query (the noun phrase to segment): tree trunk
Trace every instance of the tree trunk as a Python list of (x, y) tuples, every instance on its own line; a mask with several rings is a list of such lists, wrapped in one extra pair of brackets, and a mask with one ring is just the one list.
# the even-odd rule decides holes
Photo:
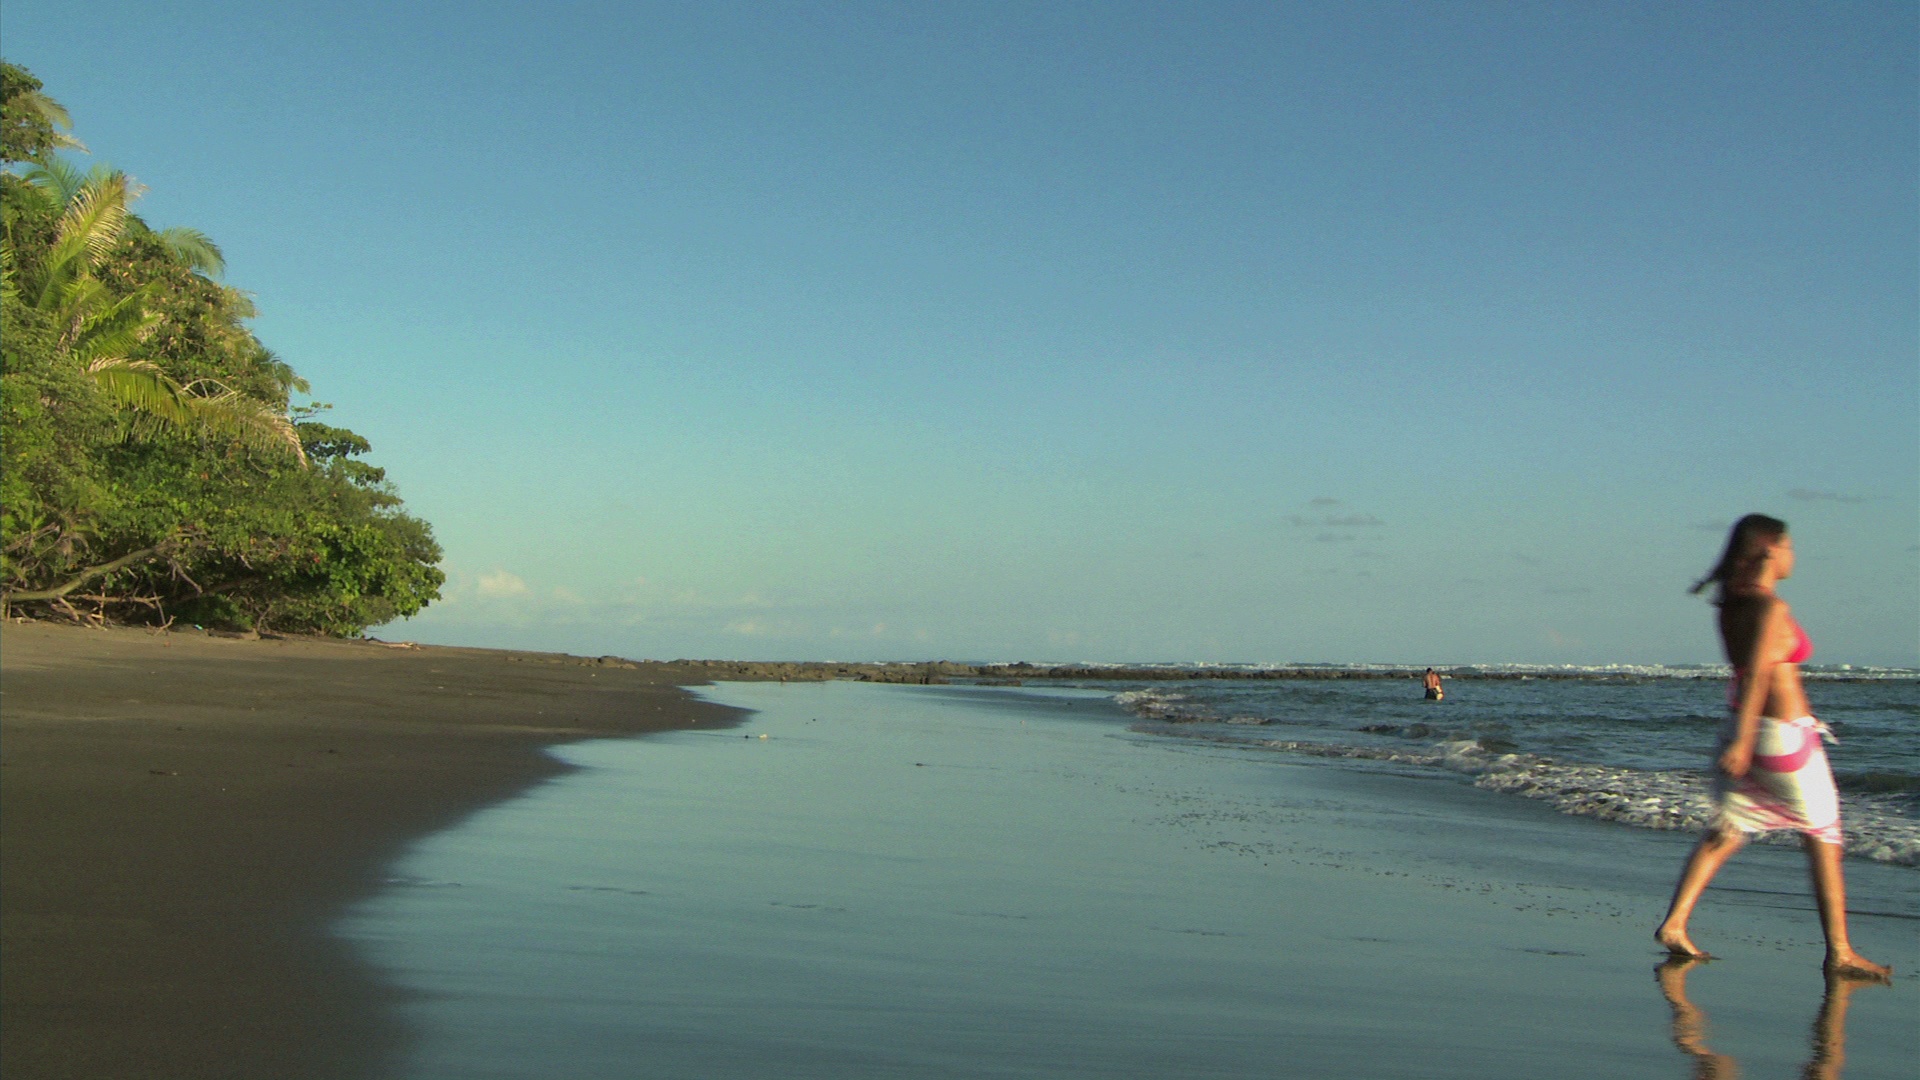
[(87, 570), (56, 588), (32, 592), (10, 591), (0, 594), (8, 604), (31, 601), (43, 601), (60, 599), (87, 582), (133, 565), (152, 560), (162, 554), (163, 547), (158, 545), (136, 551), (107, 563)]

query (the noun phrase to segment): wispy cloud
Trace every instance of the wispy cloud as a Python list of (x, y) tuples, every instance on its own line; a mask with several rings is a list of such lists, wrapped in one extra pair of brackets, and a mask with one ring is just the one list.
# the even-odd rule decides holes
[(866, 655), (892, 650), (935, 649), (946, 630), (924, 612), (899, 615), (875, 603), (816, 597), (772, 587), (719, 588), (628, 571), (599, 582), (576, 579), (558, 585), (537, 572), (517, 573), (503, 567), (463, 568), (451, 565), (442, 598), (411, 621), (418, 626), (479, 638), (496, 632), (502, 637), (544, 634), (556, 641), (645, 640), (663, 649), (705, 648), (715, 655), (747, 653), (769, 656), (794, 642), (843, 642), (851, 654)]
[(1310, 501), (1309, 505), (1316, 507), (1333, 507), (1341, 505), (1340, 500), (1334, 498), (1322, 496), (1314, 498)]
[(1848, 504), (1857, 504), (1866, 501), (1866, 497), (1804, 488), (1795, 488), (1787, 492), (1787, 497), (1801, 501), (1827, 501)]
[(1351, 534), (1340, 534), (1329, 532), (1321, 532), (1312, 538), (1314, 542), (1323, 543), (1339, 543), (1352, 541), (1356, 538)]
[(419, 617), (427, 622), (446, 620), (474, 625), (574, 627), (630, 626), (648, 624), (684, 627), (691, 632), (723, 632), (751, 636), (804, 633), (808, 628), (789, 619), (769, 618), (768, 611), (793, 606), (754, 590), (726, 597), (711, 596), (695, 588), (658, 582), (639, 575), (612, 580), (598, 586), (550, 585), (498, 566), (478, 573), (451, 568), (440, 599)]
[(526, 596), (532, 591), (524, 579), (503, 569), (497, 569), (481, 574), (477, 577), (476, 590), (479, 596), (490, 598)]
[(831, 639), (852, 640), (905, 640), (926, 641), (931, 639), (931, 633), (923, 628), (906, 631), (884, 621), (876, 621), (865, 627), (850, 627), (843, 625), (829, 626), (825, 635)]
[[(1294, 528), (1341, 529), (1366, 528), (1380, 528), (1385, 526), (1385, 522), (1372, 513), (1357, 513), (1309, 515), (1294, 513), (1287, 514), (1282, 520), (1287, 525)], [(1314, 505), (1337, 505), (1337, 501), (1316, 499)]]

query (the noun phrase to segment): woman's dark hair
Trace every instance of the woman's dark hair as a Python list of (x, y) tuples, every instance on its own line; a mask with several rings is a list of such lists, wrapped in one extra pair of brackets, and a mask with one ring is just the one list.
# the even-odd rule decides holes
[(1737, 521), (1730, 532), (1725, 549), (1712, 571), (1693, 585), (1689, 592), (1696, 595), (1710, 586), (1715, 586), (1713, 601), (1716, 605), (1725, 604), (1727, 583), (1752, 573), (1765, 557), (1767, 549), (1787, 533), (1787, 524), (1782, 520), (1762, 514), (1748, 514)]

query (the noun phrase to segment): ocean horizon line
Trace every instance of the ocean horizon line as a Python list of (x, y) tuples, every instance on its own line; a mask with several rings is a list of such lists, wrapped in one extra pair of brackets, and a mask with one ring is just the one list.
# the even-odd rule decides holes
[[(1089, 679), (1109, 678), (1122, 681), (1145, 673), (1159, 679), (1180, 672), (1200, 678), (1312, 675), (1359, 675), (1388, 678), (1416, 675), (1429, 668), (1447, 678), (1516, 678), (1521, 677), (1722, 679), (1731, 673), (1726, 663), (1648, 663), (1558, 664), (1516, 661), (1448, 664), (1326, 661), (1256, 662), (1193, 660), (1157, 660), (1151, 661), (923, 659), (909, 660), (797, 659), (680, 659), (669, 661), (645, 660), (640, 662), (742, 669), (769, 669), (786, 668), (814, 673), (824, 669), (864, 669), (917, 670), (950, 677)], [(1804, 676), (1816, 680), (1885, 679), (1920, 679), (1920, 667), (1842, 663), (1803, 666)]]

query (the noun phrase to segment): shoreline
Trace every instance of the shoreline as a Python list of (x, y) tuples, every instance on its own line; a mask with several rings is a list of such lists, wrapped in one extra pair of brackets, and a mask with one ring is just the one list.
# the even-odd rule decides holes
[[(406, 1065), (415, 1080), (485, 1076), (660, 1077), (1270, 1077), (1278, 1060), (1299, 1076), (1663, 1078), (1687, 1071), (1653, 972), (1664, 956), (1650, 936), (1691, 838), (1565, 817), (1536, 804), (1401, 772), (1336, 768), (1133, 736), (1105, 695), (945, 687), (725, 682), (698, 691), (705, 699), (752, 710), (754, 739), (686, 732), (643, 743), (600, 741), (560, 752), (586, 768), (419, 845), (396, 870), (417, 887), (386, 890), (342, 927), (415, 995), (403, 1008), (423, 1033)], [(1822, 1007), (1820, 932), (1795, 851), (1756, 850), (1735, 863), (1700, 914), (1700, 939), (1728, 957), (1680, 992), (1713, 1018), (1714, 1045), (1761, 1075), (1788, 1075), (1806, 1056), (1806, 1020)], [(1849, 875), (1857, 943), (1870, 957), (1911, 969), (1913, 877), (1871, 865)], [(1897, 1076), (1913, 1049), (1909, 987), (1862, 991), (1849, 1021), (1849, 1077)]]
[(547, 749), (580, 740), (737, 726), (747, 716), (682, 689), (715, 681), (941, 683), (952, 679), (984, 685), (1078, 680), (1413, 678), (1414, 670), (1101, 668), (907, 663), (652, 661), (384, 642), (8, 623), (0, 631), (0, 970), (0, 1071), (10, 1077), (382, 1076), (418, 1035), (403, 1019), (408, 998), (336, 934), (339, 917), (375, 892), (408, 846), (570, 769)]
[(573, 741), (739, 723), (740, 713), (697, 700), (679, 686), (706, 682), (702, 667), (506, 651), (299, 638), (245, 640), (215, 635), (9, 623), (0, 634), (0, 1028), (0, 1071), (9, 1077), (340, 1077), (379, 1074), (411, 1037), (392, 1009), (398, 994), (328, 929), (344, 910), (379, 887), (383, 871), (408, 845), (569, 769), (544, 750)]
[[(1116, 665), (1000, 663), (977, 664), (948, 661), (906, 661), (884, 662), (676, 660), (672, 664), (701, 672), (708, 680), (751, 681), (851, 681), (919, 685), (944, 685), (956, 678), (988, 685), (1021, 685), (1025, 680), (1052, 681), (1171, 682), (1190, 681), (1384, 681), (1421, 679), (1425, 667), (1378, 665), (1300, 664), (1264, 667), (1182, 665)], [(1613, 668), (1566, 669), (1543, 666), (1434, 665), (1435, 672), (1448, 681), (1523, 682), (1527, 681), (1642, 682), (1652, 679), (1723, 679), (1723, 670), (1683, 675)], [(1821, 682), (1881, 682), (1886, 676), (1860, 673), (1820, 671), (1809, 676)], [(1912, 677), (1905, 669), (1873, 669), (1896, 671), (1898, 677)]]

